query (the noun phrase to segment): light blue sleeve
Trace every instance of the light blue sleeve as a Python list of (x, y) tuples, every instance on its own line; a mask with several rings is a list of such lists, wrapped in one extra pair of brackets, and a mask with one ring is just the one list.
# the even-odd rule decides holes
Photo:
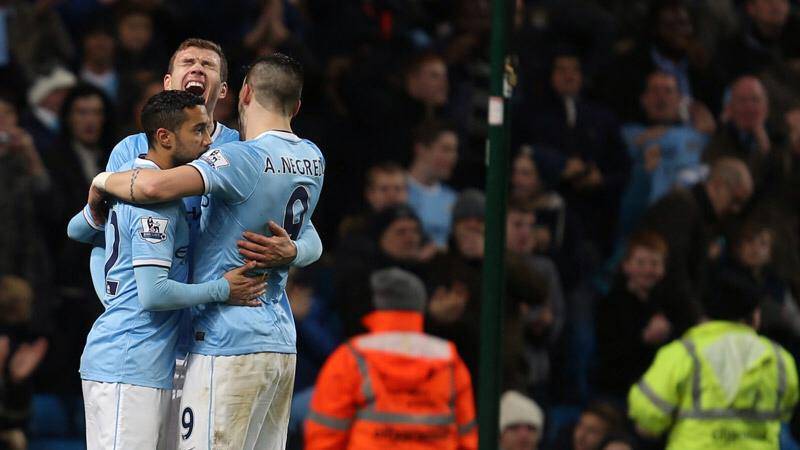
[(225, 278), (198, 284), (185, 284), (168, 279), (168, 268), (156, 266), (139, 266), (134, 268), (134, 272), (139, 300), (144, 309), (154, 311), (180, 309), (206, 303), (227, 301), (229, 295), (229, 284)]
[(99, 300), (100, 298), (101, 302), (106, 293), (105, 280), (105, 267), (106, 255), (104, 246), (94, 246), (91, 251), (90, 260), (90, 273), (93, 285)]
[(199, 170), (204, 182), (204, 194), (210, 194), (230, 204), (237, 204), (245, 201), (255, 190), (261, 167), (260, 163), (252, 159), (246, 145), (239, 143), (230, 143), (206, 152), (198, 159), (188, 164)]
[(118, 172), (122, 166), (136, 158), (139, 152), (146, 153), (147, 149), (137, 149), (137, 143), (139, 140), (139, 135), (132, 135), (123, 139), (113, 148), (106, 166), (106, 171), (111, 172)]
[(80, 242), (102, 247), (105, 245), (104, 238), (104, 227), (95, 223), (90, 214), (87, 205), (71, 219), (67, 227), (67, 234), (70, 239)]
[(295, 258), (291, 265), (297, 267), (305, 267), (317, 261), (321, 256), (323, 249), (322, 243), (319, 235), (312, 222), (308, 220), (301, 231), (300, 236), (295, 242), (297, 253)]

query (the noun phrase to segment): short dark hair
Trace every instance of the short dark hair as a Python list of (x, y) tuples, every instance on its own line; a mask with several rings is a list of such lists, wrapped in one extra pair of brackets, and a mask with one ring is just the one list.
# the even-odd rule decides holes
[(425, 51), (411, 55), (407, 60), (404, 66), (403, 74), (406, 78), (420, 70), (422, 67), (430, 62), (444, 62), (444, 59), (442, 55), (433, 51)]
[(369, 188), (373, 186), (378, 175), (379, 174), (405, 174), (405, 169), (397, 163), (393, 161), (384, 161), (369, 167), (366, 173), (365, 180), (366, 187)]
[(260, 105), (266, 108), (278, 108), (281, 113), (288, 116), (294, 113), (294, 109), (301, 98), (303, 86), (304, 72), (302, 65), (296, 59), (281, 53), (273, 53), (273, 54), (256, 59), (247, 71), (246, 82), (252, 89), (256, 100)]
[(154, 95), (148, 99), (141, 112), (141, 121), (142, 127), (147, 138), (149, 148), (154, 148), (156, 131), (160, 128), (164, 128), (174, 132), (186, 119), (186, 114), (184, 109), (199, 106), (204, 106), (204, 102), (203, 98), (189, 92), (176, 90), (166, 90)]
[(711, 320), (736, 321), (750, 321), (755, 311), (759, 306), (760, 296), (758, 289), (754, 282), (737, 273), (721, 271), (712, 277), (712, 288), (708, 291), (705, 304), (705, 313)]
[(226, 82), (228, 75), (228, 65), (226, 57), (220, 45), (212, 41), (199, 38), (189, 38), (184, 40), (173, 53), (170, 59), (168, 69), (168, 73), (173, 73), (175, 58), (178, 52), (182, 51), (189, 48), (199, 48), (213, 51), (218, 54), (220, 61), (220, 78), (222, 82)]
[(455, 126), (448, 122), (438, 119), (426, 119), (415, 127), (412, 133), (412, 140), (413, 144), (418, 144), (429, 145), (433, 143), (445, 132), (452, 132), (458, 134)]
[(661, 254), (666, 258), (669, 250), (668, 244), (662, 234), (653, 230), (648, 230), (640, 230), (630, 235), (627, 242), (624, 258), (624, 260), (629, 260), (635, 248), (642, 248)]

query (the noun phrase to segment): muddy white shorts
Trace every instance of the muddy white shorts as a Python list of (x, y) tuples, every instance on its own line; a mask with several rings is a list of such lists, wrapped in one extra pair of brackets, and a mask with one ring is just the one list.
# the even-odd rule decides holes
[(295, 372), (296, 356), (292, 354), (268, 353), (259, 353), (230, 356), (212, 356), (190, 353), (178, 420), (180, 437), (178, 446), (179, 450), (284, 450), (285, 446)]
[(168, 430), (169, 412), (172, 390), (152, 388), (120, 383), (108, 383), (83, 380), (82, 385), (85, 406), (87, 450), (112, 450), (173, 449), (176, 436)]

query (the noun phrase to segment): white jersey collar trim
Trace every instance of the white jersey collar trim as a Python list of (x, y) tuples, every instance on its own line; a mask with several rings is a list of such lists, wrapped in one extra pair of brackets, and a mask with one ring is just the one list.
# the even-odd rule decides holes
[(275, 130), (269, 130), (262, 133), (253, 139), (254, 140), (260, 139), (267, 135), (273, 135), (280, 138), (291, 141), (295, 142), (299, 142), (301, 139), (295, 134), (283, 131)]

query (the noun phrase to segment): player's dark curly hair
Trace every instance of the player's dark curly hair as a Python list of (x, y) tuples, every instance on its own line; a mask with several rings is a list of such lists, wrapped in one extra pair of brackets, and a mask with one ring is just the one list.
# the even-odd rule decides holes
[(203, 98), (189, 92), (176, 90), (166, 90), (154, 95), (147, 101), (142, 110), (141, 117), (141, 121), (142, 127), (147, 138), (149, 148), (153, 148), (155, 141), (155, 133), (160, 127), (175, 132), (186, 119), (185, 109), (197, 106), (203, 106), (204, 102)]

